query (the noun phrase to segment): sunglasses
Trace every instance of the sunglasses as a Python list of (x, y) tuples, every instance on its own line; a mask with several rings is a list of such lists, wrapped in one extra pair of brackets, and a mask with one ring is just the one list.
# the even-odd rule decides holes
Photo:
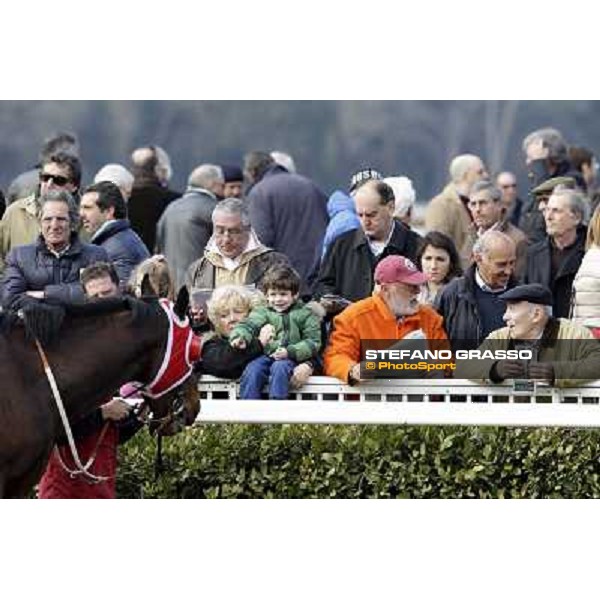
[(39, 177), (42, 182), (47, 183), (52, 181), (58, 186), (64, 186), (72, 180), (70, 178), (58, 175), (55, 175), (47, 173), (41, 173)]

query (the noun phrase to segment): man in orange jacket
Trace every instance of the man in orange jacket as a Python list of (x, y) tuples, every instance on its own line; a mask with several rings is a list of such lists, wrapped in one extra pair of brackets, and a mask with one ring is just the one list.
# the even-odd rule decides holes
[(428, 306), (419, 304), (417, 298), (421, 285), (428, 279), (409, 259), (398, 255), (391, 255), (380, 261), (376, 268), (374, 278), (379, 287), (372, 296), (352, 304), (334, 319), (334, 328), (324, 355), (324, 367), (326, 375), (335, 377), (352, 385), (361, 382), (360, 364), (361, 358), (361, 340), (398, 340), (419, 337), (429, 340), (448, 340), (442, 325), (442, 317), (434, 310)]

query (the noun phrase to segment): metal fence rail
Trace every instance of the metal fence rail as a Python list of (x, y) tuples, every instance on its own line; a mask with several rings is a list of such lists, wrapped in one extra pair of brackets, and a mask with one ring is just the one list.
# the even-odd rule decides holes
[(293, 394), (293, 399), (283, 401), (273, 400), (240, 400), (238, 382), (203, 376), (198, 384), (202, 407), (197, 419), (198, 423), (284, 423), (461, 425), (600, 427), (600, 380), (575, 388), (560, 389), (547, 386), (537, 386), (535, 393), (518, 391), (512, 384), (482, 385), (469, 380), (380, 380), (366, 382), (357, 387), (350, 387), (333, 378), (325, 377), (311, 377), (305, 386)]

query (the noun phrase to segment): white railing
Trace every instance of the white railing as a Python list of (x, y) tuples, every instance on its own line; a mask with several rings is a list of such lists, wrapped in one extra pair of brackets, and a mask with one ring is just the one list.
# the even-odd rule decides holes
[(202, 407), (197, 422), (202, 423), (283, 423), (347, 424), (478, 425), (600, 427), (600, 380), (575, 388), (562, 389), (538, 385), (534, 393), (518, 391), (512, 384), (483, 385), (467, 380), (381, 380), (365, 382), (356, 387), (347, 386), (336, 379), (327, 377), (311, 377), (306, 385), (294, 394), (292, 400), (239, 400), (239, 383), (203, 375), (199, 384)]

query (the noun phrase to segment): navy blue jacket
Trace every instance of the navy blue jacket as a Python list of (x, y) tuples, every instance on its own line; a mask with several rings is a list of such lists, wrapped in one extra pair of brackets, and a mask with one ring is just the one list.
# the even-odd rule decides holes
[[(455, 278), (446, 285), (436, 300), (434, 308), (444, 319), (443, 326), (449, 338), (453, 351), (475, 349), (479, 347), (485, 337), (481, 309), (476, 298), (476, 289), (477, 285), (475, 277), (476, 267), (473, 263), (465, 272), (463, 276)], [(517, 281), (511, 277), (507, 285), (507, 290), (515, 287)]]
[(81, 243), (76, 233), (72, 233), (70, 248), (59, 257), (50, 252), (40, 235), (36, 243), (14, 247), (7, 256), (4, 277), (2, 283), (2, 306), (7, 309), (17, 310), (39, 300), (26, 295), (26, 291), (44, 291), (46, 299), (61, 302), (79, 302), (84, 300), (84, 292), (80, 282), (80, 271), (87, 266), (99, 261), (108, 261), (108, 256), (105, 250), (94, 245)]
[(126, 284), (134, 267), (151, 255), (140, 237), (132, 228), (128, 219), (118, 219), (109, 223), (92, 237), (91, 243), (100, 246), (106, 250), (109, 261), (113, 263), (122, 286)]
[(308, 281), (315, 268), (319, 264), (323, 239), (328, 222), (328, 217), (326, 205), (327, 199), (321, 190), (309, 179), (300, 175), (290, 173), (279, 165), (274, 165), (267, 170), (260, 181), (254, 185), (248, 195), (251, 224), (262, 243), (278, 252), (285, 254), (304, 282)]

